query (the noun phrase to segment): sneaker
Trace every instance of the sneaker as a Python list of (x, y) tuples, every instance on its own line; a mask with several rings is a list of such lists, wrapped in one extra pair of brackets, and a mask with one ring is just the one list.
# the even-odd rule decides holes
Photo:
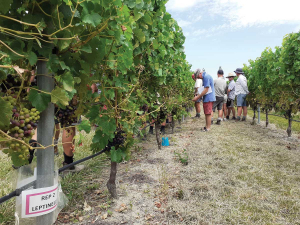
[(242, 121), (246, 121), (246, 117), (244, 116), (243, 115)]
[(236, 117), (232, 117), (232, 120), (236, 120)]
[(238, 116), (235, 121), (237, 122), (240, 121), (240, 117)]
[[(75, 170), (75, 166), (74, 165), (70, 167), (65, 171), (70, 170)], [(69, 165), (65, 162), (63, 162), (63, 166)]]
[(217, 120), (216, 125), (221, 125), (221, 120)]
[(223, 118), (223, 121), (227, 121), (227, 119), (225, 118)]
[(229, 120), (229, 116), (226, 116), (226, 119)]
[(211, 126), (213, 123), (213, 119), (211, 122)]

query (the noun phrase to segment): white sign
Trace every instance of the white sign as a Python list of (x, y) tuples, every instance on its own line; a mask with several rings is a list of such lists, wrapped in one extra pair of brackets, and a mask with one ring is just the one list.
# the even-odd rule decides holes
[(55, 186), (44, 188), (36, 189), (24, 191), (22, 193), (22, 218), (36, 217), (39, 216), (47, 214), (54, 211), (57, 207), (58, 201), (58, 184), (54, 185)]

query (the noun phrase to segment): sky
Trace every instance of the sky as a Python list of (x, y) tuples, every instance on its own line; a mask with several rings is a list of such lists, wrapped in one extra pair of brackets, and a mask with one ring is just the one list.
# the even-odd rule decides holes
[(169, 0), (166, 6), (167, 10), (178, 23), (182, 27), (186, 40), (184, 45), (188, 63), (192, 64), (192, 70), (199, 68), (203, 68), (216, 79), (219, 66), (223, 68), (225, 76), (237, 68), (243, 67), (244, 63), (248, 64), (249, 59), (255, 59), (260, 56), (263, 51), (266, 47), (270, 47), (281, 46), (284, 36), (289, 33), (300, 31), (300, 15), (299, 11), (300, 5), (300, 0)]

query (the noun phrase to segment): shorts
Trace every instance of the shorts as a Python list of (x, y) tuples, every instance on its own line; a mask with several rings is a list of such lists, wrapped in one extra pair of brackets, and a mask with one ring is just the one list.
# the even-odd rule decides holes
[(204, 113), (205, 115), (209, 115), (213, 113), (212, 112), (213, 102), (205, 102), (204, 104), (203, 102)]
[(224, 100), (223, 104), (227, 104), (228, 96), (226, 95), (224, 96)]
[(246, 97), (248, 95), (244, 94), (240, 94), (238, 95), (237, 96), (237, 105), (238, 107), (242, 107), (247, 106)]
[(220, 97), (216, 96), (216, 100), (213, 104), (213, 111), (215, 112), (216, 107), (217, 109), (218, 110), (222, 110), (223, 108), (224, 97)]
[(227, 102), (227, 108), (233, 108), (234, 106), (234, 100), (232, 99), (228, 99)]

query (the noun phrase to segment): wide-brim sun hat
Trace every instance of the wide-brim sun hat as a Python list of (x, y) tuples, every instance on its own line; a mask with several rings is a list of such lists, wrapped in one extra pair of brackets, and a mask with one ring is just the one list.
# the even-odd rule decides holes
[(236, 75), (235, 73), (231, 72), (230, 72), (226, 78), (233, 77), (237, 76)]
[(242, 68), (238, 68), (233, 72), (240, 74), (244, 74), (243, 69)]

